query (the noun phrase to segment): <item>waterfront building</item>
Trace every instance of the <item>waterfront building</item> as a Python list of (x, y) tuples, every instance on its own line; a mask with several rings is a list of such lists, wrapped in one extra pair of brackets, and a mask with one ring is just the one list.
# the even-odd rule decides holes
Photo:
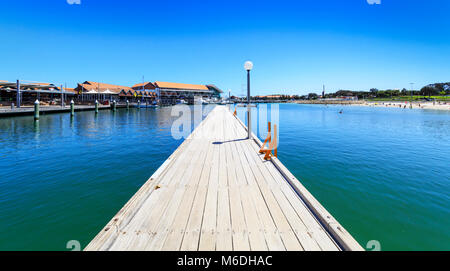
[(119, 100), (123, 100), (127, 101), (125, 100), (132, 101), (134, 98), (134, 91), (132, 90), (126, 90), (124, 89), (120, 91), (118, 97), (119, 95)]
[(131, 87), (134, 90), (142, 90), (155, 91), (156, 87), (153, 83), (149, 82), (144, 82), (142, 83), (138, 83)]
[(147, 102), (151, 102), (151, 103), (155, 102), (157, 98), (156, 91), (156, 87), (153, 83), (149, 82), (144, 82), (142, 83), (136, 84), (130, 88), (134, 91), (133, 92), (134, 101), (140, 100), (143, 103)]
[(179, 83), (162, 82), (158, 81), (154, 83), (155, 87), (155, 90), (159, 98), (159, 102), (163, 105), (172, 105), (176, 104), (178, 100), (184, 100), (193, 105), (195, 98), (210, 99), (212, 98), (215, 92), (214, 90), (210, 90), (206, 85), (200, 85)]
[(173, 105), (183, 100), (191, 104), (197, 99), (203, 101), (218, 101), (223, 91), (214, 85), (203, 85), (163, 82), (158, 81), (154, 83), (150, 82), (143, 82), (130, 87), (105, 83), (90, 81), (85, 81), (82, 83), (78, 83), (76, 88), (64, 88), (48, 83), (20, 83), (20, 95), (17, 95), (17, 82), (0, 81), (0, 105), (5, 106), (20, 102), (23, 105), (33, 105), (34, 101), (37, 99), (45, 105), (61, 104), (63, 98), (66, 105), (73, 99), (77, 104), (92, 104), (97, 100), (103, 104), (107, 104), (115, 100), (124, 103), (125, 101), (147, 103), (152, 104), (157, 102), (162, 105)]
[(127, 93), (130, 91), (133, 91), (130, 87), (110, 84), (90, 81), (86, 81), (83, 83), (78, 83), (77, 87), (74, 89), (77, 94), (77, 101), (80, 103), (89, 103), (93, 102), (97, 100), (102, 103), (116, 101), (126, 100), (123, 95), (124, 92)]
[(219, 99), (221, 98), (221, 94), (225, 93), (224, 92), (216, 86), (214, 84), (210, 84), (205, 86), (211, 91), (213, 91), (212, 96), (212, 98)]
[(33, 105), (36, 100), (38, 100), (44, 105), (52, 105), (61, 104), (63, 96), (65, 103), (70, 102), (70, 100), (74, 98), (75, 94), (73, 90), (67, 91), (64, 88), (62, 89), (54, 84), (50, 83), (31, 82), (19, 82), (19, 89), (20, 87), (19, 95), (17, 95), (17, 82), (0, 81), (0, 106), (9, 106), (13, 103), (16, 105), (20, 103), (20, 105), (29, 106)]

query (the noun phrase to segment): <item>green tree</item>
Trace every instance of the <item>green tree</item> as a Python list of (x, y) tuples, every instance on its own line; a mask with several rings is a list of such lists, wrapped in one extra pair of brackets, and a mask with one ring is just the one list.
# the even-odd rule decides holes
[(430, 98), (430, 96), (435, 95), (439, 95), (439, 90), (437, 88), (430, 86), (427, 86), (423, 87), (420, 91), (420, 95), (426, 96), (427, 94)]
[(318, 97), (319, 96), (315, 93), (309, 93), (308, 95), (308, 99), (313, 100), (317, 99)]

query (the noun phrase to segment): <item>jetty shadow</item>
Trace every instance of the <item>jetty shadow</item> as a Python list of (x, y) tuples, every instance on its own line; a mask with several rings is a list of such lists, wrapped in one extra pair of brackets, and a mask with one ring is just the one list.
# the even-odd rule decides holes
[(238, 139), (225, 141), (221, 142), (218, 141), (216, 142), (211, 143), (215, 145), (220, 145), (226, 143), (236, 142), (243, 141), (247, 140), (247, 138), (242, 138), (244, 139)]

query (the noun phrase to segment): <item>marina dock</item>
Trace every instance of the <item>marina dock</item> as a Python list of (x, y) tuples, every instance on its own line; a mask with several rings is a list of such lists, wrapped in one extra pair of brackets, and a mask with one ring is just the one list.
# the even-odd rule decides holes
[[(15, 108), (14, 109), (8, 108), (0, 108), (0, 117), (8, 117), (17, 116), (34, 115), (34, 109), (31, 105), (27, 107)], [(45, 115), (45, 114), (60, 113), (70, 112), (71, 110), (70, 105), (66, 105), (65, 107), (59, 106), (46, 106), (40, 108), (40, 114)], [(95, 110), (95, 105), (75, 105), (74, 110), (75, 112), (86, 111), (91, 111)], [(111, 109), (111, 105), (99, 105), (98, 110), (104, 110)], [(118, 103), (117, 108), (125, 108), (127, 105), (119, 105)]]
[(100, 232), (84, 250), (91, 251), (107, 250), (192, 251), (315, 251), (364, 250), (358, 243), (308, 191), (276, 157), (267, 162), (259, 152), (261, 143), (254, 134), (252, 139), (247, 139), (247, 131), (245, 125), (225, 106), (217, 106), (205, 119)]

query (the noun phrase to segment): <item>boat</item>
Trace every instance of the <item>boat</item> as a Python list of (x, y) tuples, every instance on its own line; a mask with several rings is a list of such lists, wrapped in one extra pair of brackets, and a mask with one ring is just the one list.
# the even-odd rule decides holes
[(206, 99), (201, 98), (203, 97), (196, 97), (194, 100), (194, 104), (200, 104), (205, 105), (209, 104), (209, 101)]
[(233, 102), (229, 100), (223, 100), (218, 103), (221, 105), (226, 105), (233, 104)]
[(156, 102), (157, 101), (152, 102), (151, 104), (147, 104), (143, 103), (136, 105), (136, 107), (141, 108), (158, 108), (159, 106)]

